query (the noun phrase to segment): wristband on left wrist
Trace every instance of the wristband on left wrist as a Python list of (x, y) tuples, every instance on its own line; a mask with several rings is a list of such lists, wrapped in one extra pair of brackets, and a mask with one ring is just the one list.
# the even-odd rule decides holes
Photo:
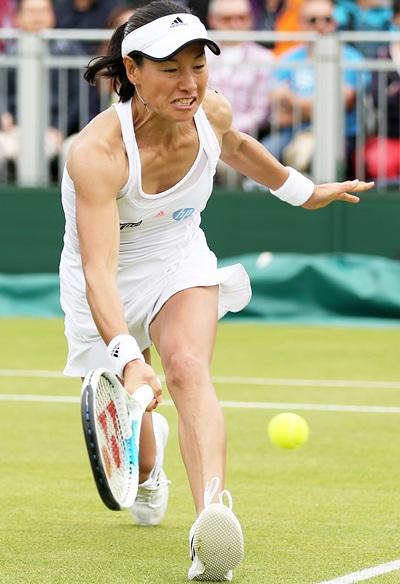
[(138, 359), (144, 362), (143, 355), (135, 338), (128, 334), (121, 334), (113, 338), (107, 346), (107, 353), (110, 359), (111, 365), (111, 370), (123, 380), (123, 374), (126, 364), (133, 360)]
[(315, 185), (312, 180), (302, 174), (298, 171), (291, 167), (286, 167), (289, 172), (289, 175), (285, 182), (278, 189), (274, 190), (270, 189), (271, 193), (283, 201), (295, 206), (301, 206), (311, 197), (315, 189)]

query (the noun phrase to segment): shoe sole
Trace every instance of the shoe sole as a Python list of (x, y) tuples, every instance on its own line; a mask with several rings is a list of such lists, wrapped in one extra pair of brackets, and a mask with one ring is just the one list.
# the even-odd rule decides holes
[(195, 576), (194, 580), (211, 581), (224, 581), (227, 572), (237, 567), (243, 559), (244, 555), (244, 545), (242, 529), (238, 520), (234, 514), (229, 508), (222, 504), (214, 503), (203, 510), (198, 519), (196, 529), (193, 538), (193, 546), (196, 555), (201, 561), (205, 567), (205, 573)]

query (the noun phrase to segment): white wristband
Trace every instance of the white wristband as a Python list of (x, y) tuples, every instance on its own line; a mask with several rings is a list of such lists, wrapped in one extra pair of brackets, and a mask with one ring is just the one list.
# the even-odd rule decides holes
[(127, 363), (133, 360), (138, 359), (144, 361), (144, 359), (137, 342), (134, 337), (128, 334), (122, 334), (113, 338), (107, 346), (107, 352), (110, 359), (112, 372), (119, 376), (122, 380), (124, 369)]
[(270, 189), (271, 193), (283, 201), (295, 206), (299, 206), (305, 203), (313, 193), (316, 185), (309, 179), (296, 170), (290, 167), (286, 167), (289, 172), (289, 176), (282, 186), (275, 190)]

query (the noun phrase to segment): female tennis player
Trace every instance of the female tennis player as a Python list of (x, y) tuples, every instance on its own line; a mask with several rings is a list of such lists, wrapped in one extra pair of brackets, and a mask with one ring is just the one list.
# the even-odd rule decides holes
[[(222, 95), (207, 89), (206, 48), (219, 55), (219, 49), (198, 19), (179, 5), (161, 0), (137, 9), (125, 25), (118, 27), (111, 40), (108, 54), (89, 63), (85, 78), (92, 84), (99, 75), (111, 78), (120, 101), (99, 115), (81, 131), (70, 150), (62, 183), (62, 199), (67, 222), (60, 268), (62, 306), (65, 313), (65, 328), (69, 349), (65, 374), (83, 377), (91, 368), (108, 367), (122, 379), (127, 390), (132, 393), (142, 384), (150, 384), (154, 391), (153, 407), (161, 400), (159, 385), (149, 362), (149, 346), (153, 343), (161, 357), (167, 385), (178, 411), (180, 446), (198, 516), (190, 531), (191, 561), (188, 580), (229, 581), (244, 552), (241, 526), (232, 511), (232, 500), (224, 485), (226, 455), (224, 420), (211, 380), (210, 369), (218, 319), (228, 311), (239, 311), (251, 300), (249, 278), (240, 263), (220, 269), (199, 225), (201, 214), (211, 193), (216, 165), (219, 158), (236, 170), (268, 187), (274, 195), (290, 204), (310, 209), (319, 209), (337, 200), (353, 203), (360, 201), (355, 193), (368, 190), (374, 184), (357, 181), (317, 185), (293, 169), (284, 167), (255, 140), (233, 128), (231, 107)], [(163, 417), (149, 411), (143, 418), (140, 458), (140, 489), (131, 513), (138, 523), (151, 526), (161, 521), (166, 509), (168, 482), (162, 469), (163, 451), (169, 430)], [(148, 364), (139, 360), (143, 352)]]

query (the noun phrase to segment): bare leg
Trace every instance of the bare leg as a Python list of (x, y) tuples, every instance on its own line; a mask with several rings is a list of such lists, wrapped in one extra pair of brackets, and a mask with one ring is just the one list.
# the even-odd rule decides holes
[[(152, 416), (150, 412), (145, 412), (142, 421), (139, 452), (139, 485), (149, 478), (149, 476), (155, 465), (156, 455), (156, 449), (154, 433), (152, 420)], [(151, 364), (151, 360), (150, 349), (145, 349), (143, 353), (146, 363)]]
[(179, 417), (179, 437), (181, 452), (188, 476), (197, 513), (204, 508), (203, 497), (205, 485), (214, 475), (220, 477), (223, 489), (226, 453), (226, 439), (223, 415), (211, 379), (210, 367), (215, 341), (218, 316), (218, 286), (187, 289), (176, 294), (166, 302), (151, 325), (150, 330), (153, 341), (161, 357), (168, 388), (177, 409)]

